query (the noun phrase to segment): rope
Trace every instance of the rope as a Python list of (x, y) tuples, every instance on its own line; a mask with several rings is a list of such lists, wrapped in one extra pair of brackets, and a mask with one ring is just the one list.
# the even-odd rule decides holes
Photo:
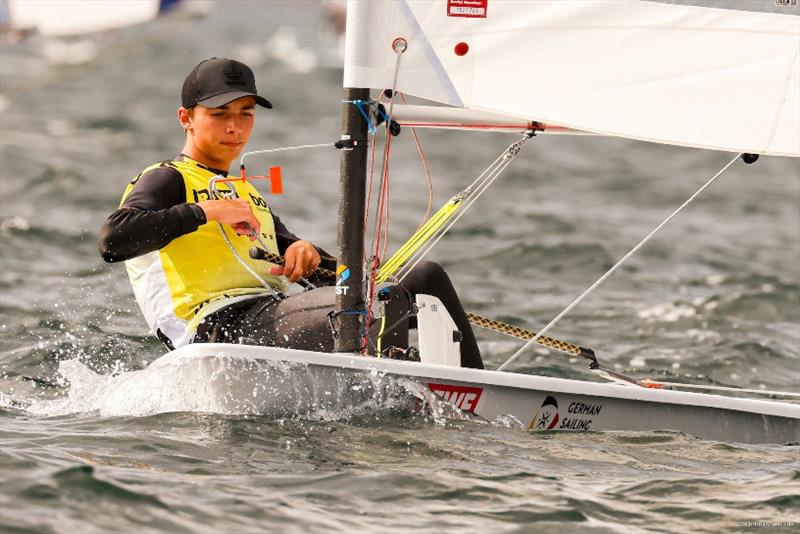
[(474, 180), (472, 184), (461, 193), (465, 202), (452, 219), (438, 234), (434, 239), (423, 248), (412, 255), (413, 263), (409, 260), (397, 273), (397, 281), (402, 281), (405, 277), (444, 236), (463, 215), (492, 184), (519, 153), (523, 144), (534, 135), (532, 131), (525, 133), (521, 139), (512, 144)]
[(534, 338), (530, 340), (517, 351), (496, 370), (501, 371), (507, 367), (521, 354), (534, 343), (536, 342), (562, 318), (568, 313), (587, 296), (592, 292), (612, 274), (626, 261), (648, 242), (653, 236), (708, 187), (731, 166), (733, 165), (742, 154), (738, 154), (692, 195), (624, 256), (602, 276), (571, 303), (538, 333)]
[[(471, 324), (521, 339), (532, 339), (537, 333), (519, 327), (490, 318), (467, 312), (467, 318)], [(583, 357), (595, 361), (593, 349), (579, 346), (572, 343), (545, 336), (543, 336), (536, 342), (543, 346), (566, 353), (573, 356)], [(283, 265), (284, 258), (277, 254), (263, 250), (259, 252), (259, 258), (277, 265)], [(319, 277), (335, 281), (336, 275), (334, 271), (318, 267), (313, 274)]]
[(337, 148), (335, 143), (323, 143), (319, 144), (314, 144), (285, 147), (252, 151), (244, 153), (240, 160), (241, 165), (245, 166), (245, 158), (252, 155), (269, 153), (315, 148), (322, 148), (326, 147)]
[[(369, 170), (364, 215), (364, 219), (362, 231), (362, 235), (366, 237), (369, 224), (369, 208), (371, 203), (376, 157), (376, 148), (377, 144), (373, 141), (370, 145), (369, 164)], [(365, 238), (362, 243), (362, 258), (364, 258), (366, 263), (367, 254), (366, 249)], [(378, 98), (377, 103), (380, 104), (382, 95)]]
[(407, 241), (386, 263), (382, 265), (375, 281), (380, 284), (388, 280), (416, 251), (438, 231), (461, 206), (462, 196), (459, 194), (452, 198), (441, 208), (420, 228)]
[[(392, 137), (390, 130), (393, 105), (393, 100), (396, 90), (401, 58), (407, 47), (407, 42), (401, 38), (397, 38), (393, 43), (393, 48), (396, 54), (396, 62), (389, 100), (389, 109), (387, 113), (383, 114), (385, 146), (383, 154), (381, 183), (373, 239), (375, 244), (368, 284), (368, 293), (366, 322), (367, 326), (372, 318), (372, 311), (377, 283), (378, 268), (383, 257), (388, 249), (389, 237), (389, 160)], [(370, 128), (370, 133), (374, 133), (375, 129), (369, 116), (359, 106), (359, 111), (364, 115)], [(362, 351), (366, 350), (369, 342), (368, 335), (365, 329), (362, 342)]]
[[(422, 163), (426, 178), (428, 193), (428, 201), (425, 213), (415, 232), (419, 230), (427, 221), (432, 208), (433, 198), (433, 190), (431, 172), (416, 129), (412, 125), (411, 132)], [(398, 93), (404, 105), (406, 103), (406, 99), (404, 93)]]
[(221, 222), (218, 224), (219, 229), (223, 236), (225, 241), (237, 260), (245, 270), (249, 273), (264, 287), (269, 290), (274, 294), (278, 294), (278, 292), (271, 286), (243, 260), (234, 247)]
[[(260, 283), (264, 287), (276, 295), (281, 296), (281, 294), (264, 279), (250, 267), (238, 253), (223, 226), (224, 224), (217, 222), (219, 229), (224, 239), (230, 250), (240, 265)], [(217, 183), (229, 180), (221, 175), (216, 175), (209, 180), (209, 188), (214, 198), (221, 199), (226, 197), (224, 196), (238, 198), (238, 194), (234, 186), (230, 191), (224, 192), (228, 194), (223, 196), (223, 192), (218, 189)], [(256, 241), (261, 245), (264, 250), (269, 249), (259, 235), (250, 228), (249, 231), (251, 235), (255, 237)]]
[[(382, 237), (385, 239), (384, 250), (388, 241), (388, 194), (389, 162), (388, 153), (390, 152), (391, 140), (392, 135), (387, 135), (384, 156), (380, 194), (374, 239), (375, 248), (370, 269), (368, 298), (367, 309), (367, 325), (372, 317), (372, 308), (374, 301), (378, 266), (380, 265)], [(362, 350), (366, 349), (368, 341), (367, 336), (363, 337)], [(385, 228), (384, 232), (384, 236), (382, 236), (382, 228)]]
[[(538, 335), (535, 332), (493, 319), (467, 312), (466, 316), (471, 324), (513, 337), (526, 340), (533, 339)], [(538, 344), (573, 356), (583, 357), (591, 360), (596, 361), (593, 350), (560, 340), (542, 335), (537, 341)]]
[[(259, 250), (259, 259), (278, 265), (284, 265), (284, 258), (277, 254), (272, 253), (266, 250)], [(319, 267), (311, 274), (334, 281), (336, 278), (336, 273), (333, 271)]]

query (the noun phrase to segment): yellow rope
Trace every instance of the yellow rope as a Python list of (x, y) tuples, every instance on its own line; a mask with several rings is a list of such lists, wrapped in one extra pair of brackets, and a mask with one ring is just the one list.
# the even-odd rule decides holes
[(450, 219), (458, 210), (461, 207), (462, 195), (458, 194), (452, 198), (441, 208), (419, 229), (408, 240), (389, 260), (382, 265), (376, 278), (378, 284), (385, 282), (392, 276)]

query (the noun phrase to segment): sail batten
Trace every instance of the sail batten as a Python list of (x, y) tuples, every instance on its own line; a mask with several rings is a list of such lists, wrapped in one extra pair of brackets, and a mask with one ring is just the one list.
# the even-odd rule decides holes
[(481, 111), (566, 126), (583, 131), (675, 145), (800, 157), (800, 78), (797, 58), (800, 53), (800, 16), (656, 3), (636, 0), (515, 2), (488, 0), (485, 18), (448, 17), (447, 0), (364, 2), (351, 0), (348, 10), (369, 27), (358, 40), (371, 51), (345, 62), (345, 85), (381, 89), (391, 86), (396, 58), (390, 42), (401, 36), (409, 43), (402, 60), (396, 89), (428, 100)]

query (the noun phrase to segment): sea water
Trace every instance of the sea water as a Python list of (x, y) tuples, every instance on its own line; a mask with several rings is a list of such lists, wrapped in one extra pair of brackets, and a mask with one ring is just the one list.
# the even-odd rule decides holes
[[(413, 387), (375, 388), (348, 406), (259, 415), (204, 406), (201, 395), (169, 388), (169, 376), (148, 374), (145, 368), (166, 350), (147, 332), (121, 265), (103, 264), (95, 246), (97, 231), (128, 183), (145, 165), (177, 155), (184, 139), (175, 117), (181, 81), (190, 67), (205, 56), (233, 56), (252, 62), (260, 90), (276, 107), (259, 111), (249, 149), (332, 142), (339, 138), (341, 69), (312, 65), (311, 54), (328, 57), (333, 42), (316, 36), (323, 15), (311, 4), (225, 3), (201, 20), (173, 17), (97, 37), (97, 57), (81, 66), (50, 64), (38, 38), (0, 47), (0, 249), (0, 528), (5, 532), (92, 532), (567, 531), (590, 530), (600, 532), (790, 530), (800, 524), (800, 451), (797, 447), (712, 442), (673, 432), (531, 433), (513, 418), (487, 422), (459, 415)], [(762, 158), (754, 165), (737, 164), (549, 333), (594, 349), (605, 366), (636, 377), (762, 389), (798, 390), (800, 367), (800, 168), (796, 159)], [(429, 256), (445, 265), (468, 310), (534, 329), (541, 328), (729, 160), (731, 155), (613, 139), (539, 136), (528, 143), (505, 173)], [(339, 153), (324, 149), (251, 160), (255, 172), (282, 165), (285, 194), (266, 199), (293, 232), (335, 252)], [(420, 137), (433, 174), (433, 206), (439, 206), (473, 180), (514, 139), (507, 134), (422, 131)], [(429, 199), (423, 169), (408, 130), (392, 143), (389, 248), (397, 248), (417, 227)], [(530, 350), (509, 370), (593, 380), (584, 363), (542, 350)], [(496, 368), (520, 346), (518, 341), (478, 330), (486, 366)], [(280, 28), (296, 42), (277, 51), (269, 38)], [(439, 410), (413, 410), (425, 401)]]

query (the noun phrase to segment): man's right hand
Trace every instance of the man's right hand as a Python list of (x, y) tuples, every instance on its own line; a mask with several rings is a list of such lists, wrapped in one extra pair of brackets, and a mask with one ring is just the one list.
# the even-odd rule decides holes
[(251, 240), (255, 240), (257, 235), (260, 231), (260, 224), (252, 210), (250, 203), (246, 199), (237, 198), (233, 199), (209, 200), (197, 203), (203, 210), (206, 216), (207, 221), (216, 221), (223, 224), (229, 224), (240, 235), (249, 235)]

